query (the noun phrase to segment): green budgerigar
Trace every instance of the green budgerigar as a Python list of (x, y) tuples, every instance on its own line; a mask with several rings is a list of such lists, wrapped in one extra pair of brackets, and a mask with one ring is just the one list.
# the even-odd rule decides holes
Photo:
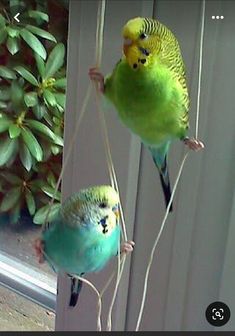
[(172, 139), (178, 138), (184, 141), (191, 149), (196, 150), (203, 148), (203, 143), (195, 139), (190, 139), (186, 136), (189, 125), (188, 117), (189, 105), (189, 97), (186, 82), (185, 68), (178, 42), (174, 35), (167, 27), (154, 19), (137, 17), (128, 21), (123, 28), (122, 34), (124, 39), (123, 50), (123, 55), (121, 59), (116, 65), (112, 73), (104, 79), (98, 68), (91, 68), (89, 72), (90, 78), (98, 82), (100, 90), (115, 106), (122, 121), (131, 131), (139, 136), (146, 147), (150, 150), (155, 164), (159, 170), (160, 178), (165, 198), (166, 205), (168, 205), (171, 195), (171, 191), (167, 161), (167, 156)]
[[(62, 271), (70, 275), (74, 274), (81, 276), (88, 273), (100, 271), (108, 262), (112, 257), (117, 255), (120, 238), (119, 211), (119, 197), (116, 191), (110, 186), (104, 186), (91, 187), (83, 190), (70, 196), (61, 206), (58, 213), (52, 221), (46, 225), (42, 233), (41, 237), (36, 240), (35, 245), (36, 250), (40, 263), (46, 259), (55, 272)], [(81, 282), (72, 278), (72, 291), (70, 305), (75, 307), (81, 287)], [(121, 252), (126, 253), (132, 251), (134, 243), (129, 241), (121, 245)]]

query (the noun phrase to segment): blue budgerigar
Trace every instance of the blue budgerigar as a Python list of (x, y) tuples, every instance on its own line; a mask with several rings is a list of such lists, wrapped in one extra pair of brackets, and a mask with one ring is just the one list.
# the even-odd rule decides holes
[[(88, 273), (100, 271), (108, 262), (112, 257), (117, 255), (120, 238), (119, 211), (119, 197), (116, 191), (110, 186), (103, 185), (91, 187), (74, 194), (63, 203), (57, 215), (54, 220), (46, 225), (41, 237), (36, 241), (35, 247), (41, 263), (45, 259), (56, 272), (63, 271), (69, 275), (74, 275), (82, 276)], [(72, 278), (72, 293), (70, 303), (71, 306), (75, 306), (81, 287), (81, 282)], [(127, 253), (133, 250), (134, 242), (128, 241), (121, 246), (121, 252)]]

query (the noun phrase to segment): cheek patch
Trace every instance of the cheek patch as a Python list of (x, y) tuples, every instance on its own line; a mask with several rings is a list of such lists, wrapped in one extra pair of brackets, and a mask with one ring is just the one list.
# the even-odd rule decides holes
[(139, 48), (139, 49), (142, 53), (143, 55), (148, 56), (149, 56), (149, 51), (147, 49), (140, 47)]

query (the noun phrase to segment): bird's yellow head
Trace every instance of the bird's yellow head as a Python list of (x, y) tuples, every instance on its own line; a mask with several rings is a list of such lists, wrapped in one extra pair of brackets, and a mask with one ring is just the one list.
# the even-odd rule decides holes
[(123, 28), (122, 34), (124, 39), (123, 47), (123, 51), (129, 65), (134, 69), (138, 69), (143, 67), (147, 67), (152, 64), (156, 56), (160, 51), (161, 46), (160, 39), (159, 35), (157, 34), (158, 26), (158, 21), (152, 19), (144, 18), (137, 17), (128, 21)]
[(89, 226), (96, 227), (99, 232), (111, 234), (112, 230), (114, 230), (119, 223), (119, 209), (120, 201), (118, 193), (111, 186), (107, 185), (99, 185), (83, 189), (67, 198), (63, 205), (61, 209), (61, 216), (65, 219), (66, 223), (72, 227), (83, 226)]

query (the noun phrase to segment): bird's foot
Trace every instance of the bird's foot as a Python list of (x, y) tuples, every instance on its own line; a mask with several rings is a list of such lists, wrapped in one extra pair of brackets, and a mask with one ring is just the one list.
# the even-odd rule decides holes
[(88, 74), (91, 80), (95, 82), (96, 83), (97, 83), (99, 91), (102, 93), (104, 93), (104, 77), (101, 72), (100, 72), (98, 68), (94, 67), (96, 68), (90, 68)]
[(36, 253), (36, 257), (38, 258), (39, 263), (43, 263), (45, 261), (44, 254), (44, 244), (42, 240), (40, 239), (42, 238), (38, 238), (34, 241), (33, 246), (34, 248)]
[(133, 241), (128, 241), (124, 242), (121, 246), (121, 253), (123, 253), (127, 254), (133, 251), (135, 244)]
[(199, 140), (194, 138), (189, 138), (187, 137), (183, 139), (184, 144), (190, 149), (196, 151), (198, 151), (204, 148), (205, 147), (203, 143)]

